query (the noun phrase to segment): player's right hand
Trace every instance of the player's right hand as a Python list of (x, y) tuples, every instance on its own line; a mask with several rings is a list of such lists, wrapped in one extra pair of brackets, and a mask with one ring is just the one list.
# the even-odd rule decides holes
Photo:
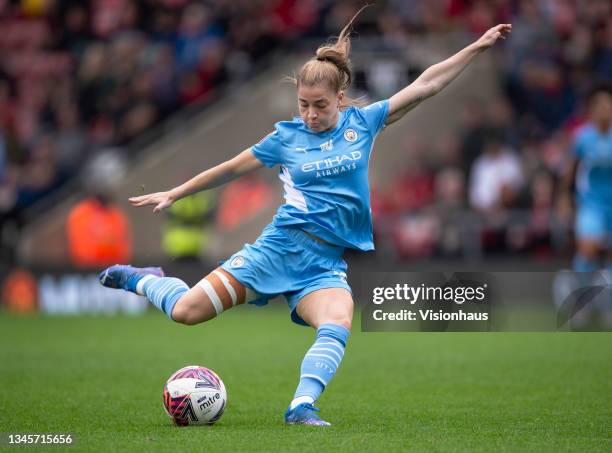
[(138, 207), (150, 205), (155, 205), (153, 212), (157, 213), (169, 207), (173, 204), (174, 200), (169, 191), (165, 192), (160, 192), (133, 197), (129, 197), (129, 201), (132, 206)]

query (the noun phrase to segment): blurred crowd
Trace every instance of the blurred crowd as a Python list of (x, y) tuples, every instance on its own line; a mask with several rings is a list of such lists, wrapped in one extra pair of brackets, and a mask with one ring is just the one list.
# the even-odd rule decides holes
[[(78, 1), (54, 0), (0, 0), (0, 222), (20, 212), (76, 175), (84, 162), (106, 149), (128, 148), (131, 141), (185, 106), (208, 103), (224, 84), (247, 79), (262, 57), (305, 36), (322, 37), (336, 33), (364, 2), (353, 0), (100, 0)], [(513, 23), (512, 37), (494, 50), (502, 75), (503, 96), (483, 103), (468, 99), (463, 108), (460, 128), (430, 143), (417, 136), (407, 138), (404, 148), (409, 164), (389, 189), (373, 190), (377, 231), (387, 233), (402, 256), (460, 255), (472, 250), (547, 253), (568, 243), (565, 233), (571, 228), (571, 200), (558, 195), (557, 188), (575, 129), (585, 120), (584, 98), (594, 83), (612, 79), (612, 1), (601, 0), (385, 0), (365, 10), (359, 24), (359, 37), (375, 36), (386, 50), (401, 50), (414, 36), (458, 31), (475, 38), (497, 22)], [(357, 87), (377, 98), (388, 97), (390, 86), (413, 80), (415, 73), (403, 74), (401, 65), (378, 65), (375, 71), (356, 74)]]
[(134, 138), (147, 131), (176, 111), (193, 104), (205, 104), (225, 82), (240, 80), (252, 74), (253, 68), (263, 57), (301, 35), (317, 21), (319, 10), (316, 2), (287, 0), (225, 0), (203, 1), (173, 0), (24, 0), (18, 1), (0, 0), (0, 205), (0, 221), (17, 214), (54, 190), (78, 173), (84, 163), (104, 149), (126, 148)]

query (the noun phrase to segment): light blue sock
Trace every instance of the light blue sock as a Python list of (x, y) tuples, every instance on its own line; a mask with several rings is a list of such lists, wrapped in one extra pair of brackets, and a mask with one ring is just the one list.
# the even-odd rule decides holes
[(319, 397), (334, 375), (343, 357), (346, 344), (350, 331), (342, 326), (330, 323), (321, 325), (317, 330), (316, 340), (303, 359), (301, 367), (300, 381), (291, 404), (291, 409), (303, 402), (314, 403)]
[(162, 311), (172, 320), (171, 314), (175, 304), (183, 294), (189, 290), (188, 285), (180, 279), (172, 277), (158, 277), (149, 275), (142, 278), (137, 285), (137, 292), (147, 297), (156, 307)]

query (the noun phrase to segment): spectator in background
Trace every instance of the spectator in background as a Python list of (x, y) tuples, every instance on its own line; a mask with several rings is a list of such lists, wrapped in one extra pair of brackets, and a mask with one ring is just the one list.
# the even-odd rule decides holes
[(184, 9), (176, 37), (175, 50), (180, 73), (189, 72), (195, 68), (204, 55), (205, 58), (207, 48), (221, 39), (223, 34), (221, 29), (214, 23), (211, 11), (209, 7), (203, 4), (197, 3), (192, 3)]
[(89, 196), (75, 205), (69, 213), (66, 224), (66, 229), (70, 258), (73, 265), (79, 268), (97, 268), (116, 263), (128, 263), (132, 257), (132, 234), (129, 220), (125, 214), (112, 200), (112, 191), (125, 172), (125, 161), (115, 152), (108, 151), (100, 154), (90, 162), (84, 174), (86, 190), (89, 192)]
[(6, 140), (2, 128), (0, 128), (0, 184), (5, 180), (7, 171), (7, 164), (6, 159), (7, 161)]
[(390, 203), (394, 212), (399, 215), (391, 231), (397, 252), (400, 256), (407, 257), (427, 256), (434, 252), (438, 236), (439, 221), (428, 208), (432, 203), (434, 198), (434, 174), (431, 170), (427, 156), (432, 152), (421, 136), (412, 136), (404, 144), (404, 154), (406, 165), (392, 185), (389, 196)]
[(550, 173), (542, 171), (537, 173), (531, 182), (530, 195), (531, 193), (531, 201), (529, 225), (529, 237), (530, 245), (538, 252), (546, 251), (551, 246), (551, 233), (554, 205), (554, 180)]
[(128, 220), (123, 212), (116, 206), (104, 194), (96, 193), (76, 204), (71, 211), (67, 220), (67, 229), (70, 258), (73, 265), (79, 268), (96, 268), (114, 263), (125, 263), (131, 261), (131, 233)]
[(434, 181), (434, 177), (433, 173), (429, 167), (429, 163), (426, 156), (430, 154), (430, 150), (421, 137), (414, 136), (405, 142), (403, 152), (406, 164), (392, 186), (390, 193), (391, 204), (397, 212), (402, 213), (414, 212), (431, 204), (433, 199)]
[(470, 173), (469, 198), (470, 206), (480, 214), (481, 232), (480, 240), (482, 248), (487, 252), (503, 251), (510, 250), (516, 251), (524, 249), (526, 245), (526, 230), (523, 225), (526, 221), (516, 211), (520, 195), (525, 183), (525, 176), (521, 161), (516, 153), (505, 145), (497, 131), (489, 131), (485, 136), (482, 155), (477, 158)]
[(16, 208), (19, 209), (28, 206), (41, 199), (55, 189), (62, 183), (57, 164), (57, 150), (55, 141), (53, 135), (46, 134), (37, 139), (27, 158), (18, 171)]
[(434, 211), (439, 221), (438, 254), (445, 256), (458, 256), (464, 247), (463, 240), (463, 221), (465, 210), (465, 177), (460, 168), (454, 167), (448, 167), (437, 173), (435, 180), (435, 196)]
[(90, 31), (91, 27), (89, 21), (90, 13), (86, 4), (75, 2), (63, 8), (61, 4), (57, 13), (56, 21), (58, 25), (59, 36), (57, 40), (56, 47), (69, 52), (76, 58), (80, 58), (93, 38)]
[(476, 210), (484, 213), (497, 211), (513, 207), (524, 184), (524, 175), (520, 160), (515, 152), (505, 147), (497, 134), (489, 134), (485, 140), (483, 154), (475, 160), (471, 173), (469, 192), (470, 205)]
[(164, 251), (169, 258), (195, 264), (202, 264), (202, 256), (208, 247), (210, 232), (213, 221), (215, 208), (214, 201), (214, 194), (210, 192), (200, 192), (184, 198), (172, 205), (166, 212), (162, 243)]
[(472, 99), (468, 99), (460, 113), (460, 118), (462, 134), (460, 149), (460, 153), (463, 171), (469, 178), (474, 162), (480, 155), (482, 151), (485, 136), (488, 126), (485, 119), (485, 113), (483, 108), (480, 103)]
[(57, 126), (55, 137), (57, 148), (57, 163), (62, 176), (67, 178), (79, 170), (86, 157), (86, 133), (79, 123), (79, 114), (77, 104), (70, 102), (59, 104), (55, 113), (55, 119)]

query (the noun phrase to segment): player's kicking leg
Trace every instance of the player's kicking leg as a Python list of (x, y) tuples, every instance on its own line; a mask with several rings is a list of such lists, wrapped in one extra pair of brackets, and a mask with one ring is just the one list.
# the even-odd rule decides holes
[(146, 296), (152, 304), (165, 313), (170, 319), (183, 324), (192, 325), (210, 320), (233, 306), (246, 303), (248, 297), (255, 298), (254, 293), (243, 285), (230, 274), (219, 267), (204, 278), (196, 285), (190, 289), (187, 284), (178, 278), (166, 277), (162, 269), (158, 267), (137, 268), (129, 265), (114, 265), (101, 272), (99, 278), (102, 285), (111, 288), (123, 289), (137, 294)]

